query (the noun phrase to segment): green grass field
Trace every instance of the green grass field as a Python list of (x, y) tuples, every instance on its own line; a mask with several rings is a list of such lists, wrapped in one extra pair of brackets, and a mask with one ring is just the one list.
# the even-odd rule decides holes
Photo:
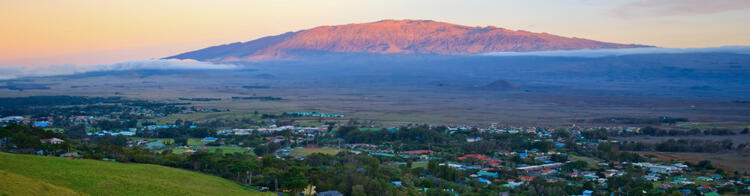
[(342, 151), (342, 150), (334, 148), (322, 147), (324, 148), (296, 148), (292, 150), (294, 152), (293, 156), (307, 156), (314, 153), (321, 153), (325, 154), (334, 155)]
[(423, 168), (427, 168), (427, 166), (428, 162), (426, 161), (416, 161), (418, 162), (413, 162), (412, 164), (412, 168), (419, 168), (419, 167)]
[[(207, 146), (204, 148), (208, 148), (208, 152), (213, 152), (218, 149), (221, 149), (225, 154), (242, 153), (248, 154), (254, 156), (255, 156), (253, 151), (251, 150), (245, 150), (247, 149), (241, 147), (227, 146)], [(181, 154), (188, 150), (187, 148), (175, 148), (171, 150), (173, 151), (172, 152), (176, 154)]]
[(189, 138), (188, 141), (188, 145), (193, 146), (201, 146), (205, 144), (205, 142), (203, 142), (201, 138)]
[(178, 169), (161, 166), (145, 164), (127, 164), (112, 162), (78, 159), (70, 159), (54, 157), (0, 153), (0, 195), (271, 195), (273, 194), (253, 191), (231, 181), (214, 176)]

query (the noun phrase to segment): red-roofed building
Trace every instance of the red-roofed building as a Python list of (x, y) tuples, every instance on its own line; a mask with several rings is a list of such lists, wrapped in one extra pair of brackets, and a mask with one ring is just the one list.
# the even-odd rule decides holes
[(533, 180), (535, 177), (531, 176), (520, 176), (519, 179), (523, 181), (529, 182)]
[(503, 162), (501, 161), (503, 160), (489, 158), (488, 156), (480, 154), (469, 154), (456, 158), (459, 160), (467, 160), (468, 158), (472, 158), (483, 161), (483, 163), (491, 165), (497, 165)]
[(708, 185), (704, 185), (698, 188), (698, 189), (705, 192), (707, 191), (711, 192), (709, 191), (715, 191), (718, 189), (713, 187), (712, 187)]
[(542, 170), (541, 174), (544, 175), (548, 175), (553, 173), (557, 171), (554, 170), (552, 169), (545, 169), (543, 170)]

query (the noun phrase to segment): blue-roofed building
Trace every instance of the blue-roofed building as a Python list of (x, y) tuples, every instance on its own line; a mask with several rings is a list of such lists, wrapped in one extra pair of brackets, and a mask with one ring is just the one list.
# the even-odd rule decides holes
[(392, 157), (396, 157), (394, 156), (396, 155), (387, 153), (375, 152), (377, 153), (371, 153), (370, 155), (379, 156)]
[(478, 181), (483, 182), (481, 183), (491, 184), (491, 181), (483, 178), (478, 178)]
[(390, 183), (392, 184), (390, 185), (395, 186), (402, 186), (402, 182), (400, 181), (394, 181)]
[(34, 121), (33, 126), (38, 127), (47, 127), (51, 124), (49, 122), (43, 121), (38, 121), (36, 122), (35, 123)]
[(146, 143), (146, 147), (151, 150), (160, 150), (164, 148), (165, 146), (163, 142), (159, 140), (154, 140), (156, 141), (153, 141)]
[(528, 157), (528, 154), (526, 153), (519, 153), (519, 157), (524, 158)]
[(337, 191), (324, 191), (326, 192), (321, 192), (316, 195), (318, 196), (343, 196), (343, 194), (341, 192)]
[(499, 176), (499, 174), (495, 172), (481, 171), (480, 171), (476, 174), (479, 176), (485, 177), (498, 178)]
[(207, 138), (203, 138), (202, 141), (205, 142), (214, 142), (218, 140), (218, 138), (212, 137), (205, 137)]

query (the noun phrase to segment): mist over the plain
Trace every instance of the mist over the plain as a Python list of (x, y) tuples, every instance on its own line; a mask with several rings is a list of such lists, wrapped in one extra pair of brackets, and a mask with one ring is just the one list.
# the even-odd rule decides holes
[(235, 65), (210, 63), (191, 60), (181, 60), (171, 59), (167, 60), (157, 59), (149, 60), (137, 60), (111, 64), (87, 65), (75, 65), (71, 64), (59, 65), (37, 66), (16, 66), (0, 67), (0, 79), (12, 79), (26, 77), (51, 76), (64, 75), (81, 74), (91, 72), (114, 71), (139, 70), (180, 70), (203, 69), (232, 69), (237, 67)]
[(675, 54), (698, 53), (725, 53), (746, 54), (750, 54), (750, 46), (724, 46), (722, 47), (698, 48), (669, 48), (651, 47), (635, 48), (613, 49), (599, 49), (591, 50), (593, 49), (573, 50), (549, 51), (527, 52), (499, 52), (482, 54), (482, 55), (503, 56), (544, 56), (567, 57), (588, 57), (592, 58), (596, 57), (615, 56), (645, 54)]

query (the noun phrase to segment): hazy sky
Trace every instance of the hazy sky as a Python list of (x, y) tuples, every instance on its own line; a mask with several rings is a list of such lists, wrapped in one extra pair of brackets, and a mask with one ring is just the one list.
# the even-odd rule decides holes
[(509, 0), (457, 0), (453, 1), (431, 0), (265, 0), (261, 1), (243, 0), (129, 0), (125, 1), (83, 0), (0, 0), (0, 66), (67, 64), (96, 64), (165, 57), (170, 55), (214, 45), (253, 39), (317, 26), (369, 22), (385, 19), (428, 19), (472, 26), (494, 26), (612, 42), (645, 44), (663, 47), (702, 47), (732, 45), (750, 45), (750, 1), (746, 0)]

